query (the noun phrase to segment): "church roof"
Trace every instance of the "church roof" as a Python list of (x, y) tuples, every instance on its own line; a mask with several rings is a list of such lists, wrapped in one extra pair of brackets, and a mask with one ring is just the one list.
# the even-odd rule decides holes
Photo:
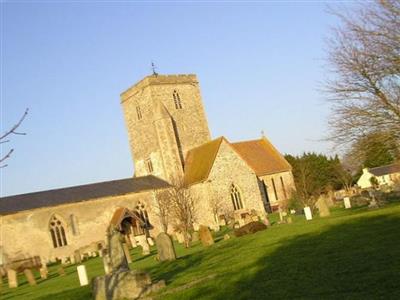
[(255, 172), (257, 176), (261, 176), (269, 174), (277, 173), (286, 171), (290, 171), (292, 167), (273, 145), (264, 137), (259, 140), (255, 140), (233, 143), (231, 145)]
[(225, 137), (221, 137), (216, 139), (202, 145), (198, 147), (191, 149), (187, 154), (185, 161), (185, 168), (184, 183), (187, 185), (191, 185), (196, 183), (201, 182), (207, 179), (210, 172), (219, 149), (222, 141), (226, 141)]
[(63, 204), (80, 202), (105, 197), (123, 195), (129, 193), (137, 193), (154, 189), (166, 188), (170, 185), (163, 180), (151, 175), (142, 177), (130, 178), (116, 180), (63, 188), (38, 192), (5, 197), (0, 198), (0, 215), (10, 214), (15, 212), (27, 210), (44, 207), (49, 207)]
[(381, 176), (396, 173), (400, 173), (400, 163), (395, 163), (397, 164), (394, 164), (378, 167), (368, 169), (369, 172), (375, 176)]

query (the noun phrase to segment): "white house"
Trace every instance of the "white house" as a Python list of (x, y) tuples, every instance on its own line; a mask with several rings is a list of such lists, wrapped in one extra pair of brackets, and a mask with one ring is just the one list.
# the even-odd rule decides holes
[(358, 186), (363, 189), (372, 187), (371, 180), (372, 176), (376, 178), (379, 185), (380, 186), (384, 185), (393, 186), (396, 182), (400, 182), (400, 163), (390, 165), (372, 168), (364, 168), (363, 173), (357, 182)]

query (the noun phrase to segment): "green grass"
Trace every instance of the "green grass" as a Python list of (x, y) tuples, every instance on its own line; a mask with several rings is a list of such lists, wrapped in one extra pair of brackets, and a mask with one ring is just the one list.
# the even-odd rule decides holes
[[(229, 229), (225, 229), (216, 234), (217, 243), (205, 249), (198, 242), (191, 249), (185, 249), (180, 245), (176, 245), (178, 257), (177, 261), (160, 263), (155, 260), (156, 250), (152, 248), (152, 253), (148, 256), (144, 257), (139, 254), (139, 248), (132, 251), (133, 262), (131, 268), (147, 270), (155, 281), (163, 279), (168, 283), (166, 288), (156, 295), (156, 299), (323, 299), (400, 299), (400, 204), (391, 204), (375, 211), (362, 208), (349, 210), (337, 209), (333, 210), (332, 216), (327, 218), (317, 218), (308, 222), (301, 216), (294, 217), (293, 224), (275, 225), (265, 231), (250, 235), (225, 241), (221, 238)], [(39, 280), (37, 286), (31, 287), (20, 277), (20, 287), (11, 290), (3, 284), (0, 296), (1, 300), (12, 299), (91, 299), (90, 287), (79, 287), (76, 266), (66, 267), (66, 276), (58, 277), (55, 266), (50, 268), (50, 280)], [(104, 274), (100, 257), (85, 262), (90, 277)]]

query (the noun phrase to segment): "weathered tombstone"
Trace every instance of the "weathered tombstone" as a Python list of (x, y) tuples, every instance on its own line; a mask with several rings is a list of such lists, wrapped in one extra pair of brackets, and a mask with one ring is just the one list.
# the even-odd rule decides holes
[(148, 237), (147, 240), (147, 241), (150, 246), (154, 246), (155, 245), (154, 241), (152, 237)]
[(88, 278), (85, 265), (79, 265), (78, 267), (77, 265), (77, 269), (80, 285), (80, 286), (84, 286), (88, 285)]
[(196, 242), (199, 241), (199, 235), (198, 231), (194, 231), (192, 234), (192, 240), (191, 238), (192, 242)]
[(81, 254), (79, 250), (75, 250), (74, 253), (75, 263), (80, 264), (81, 262)]
[(102, 257), (103, 261), (103, 265), (105, 273), (105, 274), (109, 274), (111, 272), (110, 263), (109, 255), (105, 253), (107, 252), (103, 250), (103, 255)]
[(33, 286), (36, 285), (36, 281), (31, 269), (24, 269), (24, 271), (23, 271), (26, 278), (29, 284), (29, 285)]
[(324, 197), (320, 197), (316, 203), (317, 204), (315, 204), (319, 212), (320, 217), (325, 217), (330, 216), (330, 211), (328, 206)]
[(351, 208), (351, 202), (349, 197), (344, 197), (343, 202), (344, 200), (344, 205), (345, 209), (347, 209)]
[(312, 220), (312, 213), (310, 207), (306, 206), (305, 208), (304, 206), (304, 211), (306, 219), (307, 220)]
[(156, 238), (156, 244), (158, 255), (159, 261), (171, 261), (176, 259), (176, 254), (173, 243), (171, 237), (167, 234), (163, 232), (161, 232)]
[(201, 243), (202, 241), (203, 246), (208, 246), (214, 244), (214, 241), (211, 233), (208, 227), (206, 226), (201, 225), (199, 229), (199, 236)]
[(288, 224), (291, 224), (293, 221), (291, 216), (288, 216), (286, 221), (287, 221)]
[(40, 267), (39, 273), (40, 271), (40, 275), (42, 279), (47, 279), (48, 274), (48, 270), (47, 267), (42, 267), (41, 269)]
[(65, 276), (65, 271), (63, 267), (61, 266), (60, 266), (57, 271), (60, 277), (61, 276)]
[(132, 234), (129, 235), (129, 236), (131, 243), (132, 247), (135, 248), (138, 246), (137, 243), (135, 236)]
[(145, 235), (140, 235), (142, 236), (138, 236), (137, 238), (139, 246), (143, 247), (142, 248), (142, 255), (146, 255), (150, 254), (150, 247), (147, 241), (147, 239)]
[(229, 234), (225, 234), (223, 238), (225, 240), (227, 240), (231, 238)]
[(92, 293), (94, 297), (94, 300), (105, 300), (128, 299), (138, 299), (146, 296), (151, 292), (155, 291), (165, 286), (165, 282), (161, 281), (155, 284), (152, 284), (149, 274), (145, 272), (136, 270), (130, 270), (121, 243), (121, 234), (116, 227), (112, 227), (109, 229), (108, 242), (108, 255), (110, 258), (110, 263), (111, 273), (94, 278), (92, 286)]
[(71, 256), (70, 255), (69, 260), (71, 264), (75, 264), (76, 263), (75, 258), (75, 256)]
[(9, 288), (14, 288), (18, 287), (17, 273), (16, 271), (12, 269), (8, 269), (7, 272), (8, 282)]
[(182, 233), (178, 232), (175, 233), (178, 243), (182, 244), (183, 242), (184, 244), (184, 237)]
[(128, 245), (125, 243), (122, 244), (124, 253), (126, 257), (128, 263), (132, 263), (132, 261), (129, 250)]

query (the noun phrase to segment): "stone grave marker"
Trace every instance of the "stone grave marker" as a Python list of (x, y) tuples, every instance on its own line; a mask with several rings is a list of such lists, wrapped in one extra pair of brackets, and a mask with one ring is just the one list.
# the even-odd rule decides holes
[(156, 244), (158, 255), (159, 260), (162, 261), (171, 261), (176, 259), (176, 254), (173, 243), (171, 237), (167, 234), (163, 232), (161, 232), (156, 238)]
[(65, 271), (63, 267), (61, 266), (60, 266), (57, 271), (60, 277), (61, 276), (65, 276)]
[(46, 266), (47, 265), (43, 265), (43, 267), (39, 270), (41, 278), (43, 279), (47, 279), (48, 274), (48, 270)]
[(344, 207), (347, 209), (351, 208), (351, 202), (349, 197), (344, 197), (343, 202), (344, 200)]
[(214, 241), (211, 233), (208, 227), (206, 226), (201, 225), (199, 229), (199, 236), (201, 243), (202, 241), (203, 246), (208, 246), (214, 244)]
[(315, 204), (319, 212), (320, 217), (325, 217), (330, 216), (330, 211), (328, 206), (324, 197), (320, 197), (316, 203), (317, 204)]
[(75, 263), (80, 264), (81, 262), (81, 254), (79, 250), (75, 250), (74, 253)]
[(80, 286), (85, 286), (89, 284), (88, 279), (88, 278), (85, 265), (79, 265), (78, 267), (77, 265), (77, 270), (80, 283)]
[(131, 254), (130, 256), (129, 248), (127, 243), (122, 243), (124, 253), (126, 257), (128, 263), (132, 263)]
[(27, 280), (29, 284), (29, 285), (33, 286), (36, 285), (36, 281), (31, 269), (24, 269), (24, 271), (23, 271)]
[(199, 241), (199, 235), (198, 231), (194, 231), (192, 234), (192, 240), (191, 238), (192, 242), (196, 242)]
[(312, 220), (312, 213), (310, 207), (306, 206), (305, 208), (304, 206), (304, 211), (306, 219), (307, 220)]
[(16, 271), (12, 269), (8, 269), (7, 272), (8, 282), (9, 288), (14, 288), (18, 287), (17, 273)]
[(225, 234), (223, 238), (225, 240), (227, 240), (231, 238), (229, 234)]

